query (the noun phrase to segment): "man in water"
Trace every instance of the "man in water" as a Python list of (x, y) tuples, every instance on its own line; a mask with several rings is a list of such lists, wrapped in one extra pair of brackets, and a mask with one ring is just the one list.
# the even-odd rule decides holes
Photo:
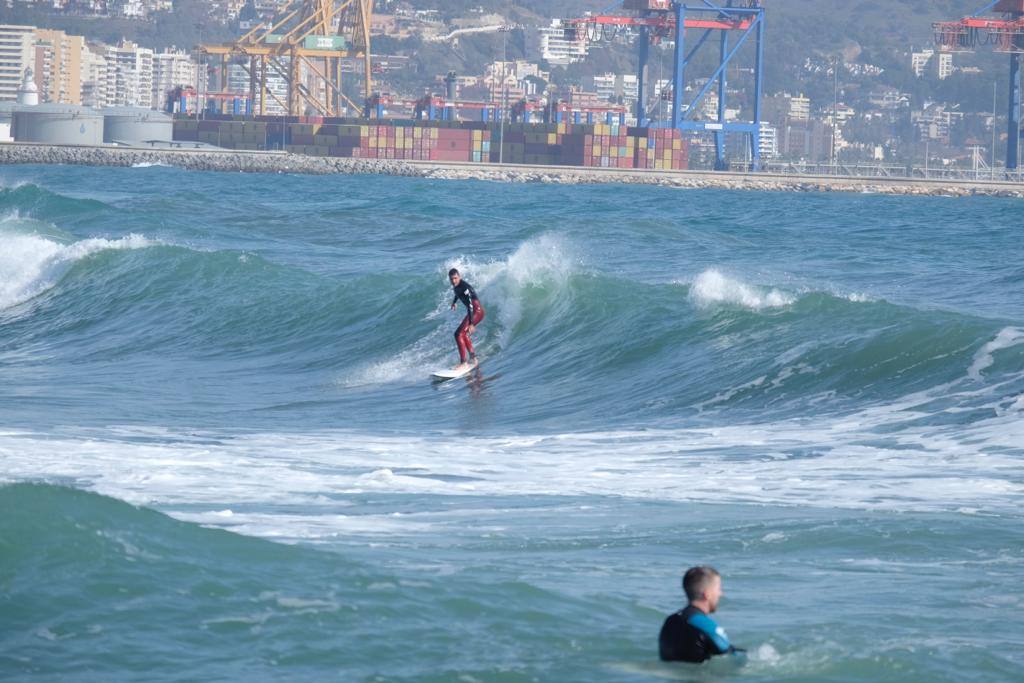
[(683, 578), (683, 586), (689, 605), (666, 619), (659, 635), (659, 654), (662, 661), (680, 661), (694, 663), (701, 663), (716, 655), (745, 652), (731, 645), (725, 632), (709, 615), (715, 612), (723, 594), (720, 573), (710, 566), (699, 566), (688, 569)]
[(454, 311), (460, 299), (468, 312), (454, 334), (460, 357), (460, 365), (455, 369), (462, 369), (467, 363), (467, 353), (469, 362), (476, 363), (476, 357), (470, 337), (475, 331), (476, 326), (485, 318), (485, 312), (472, 286), (462, 279), (458, 270), (454, 268), (449, 271), (448, 276), (453, 288), (454, 296), (450, 309)]

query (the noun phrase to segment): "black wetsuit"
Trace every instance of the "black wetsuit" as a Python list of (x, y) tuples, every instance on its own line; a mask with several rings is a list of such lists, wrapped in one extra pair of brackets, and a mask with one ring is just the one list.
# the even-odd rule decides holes
[(454, 297), (453, 304), (460, 300), (466, 308), (468, 314), (471, 318), (474, 312), (472, 302), (478, 299), (475, 291), (471, 285), (464, 280), (461, 280), (457, 286), (453, 286)]
[(456, 330), (454, 335), (460, 358), (460, 362), (466, 363), (468, 359), (475, 359), (475, 354), (468, 330), (469, 326), (476, 326), (484, 319), (485, 312), (472, 286), (462, 279), (457, 286), (453, 286), (454, 296), (452, 305), (461, 300), (467, 311), (465, 318)]
[(659, 654), (662, 661), (679, 661), (695, 663), (701, 663), (716, 655), (731, 653), (736, 650), (729, 642), (724, 630), (712, 619), (700, 609), (691, 605), (667, 618), (664, 623), (659, 636)]

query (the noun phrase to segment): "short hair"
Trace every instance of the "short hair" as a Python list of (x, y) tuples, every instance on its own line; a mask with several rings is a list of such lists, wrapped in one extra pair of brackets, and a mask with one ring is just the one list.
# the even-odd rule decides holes
[(715, 577), (720, 577), (719, 573), (714, 567), (704, 565), (693, 567), (687, 570), (682, 580), (683, 588), (688, 600), (693, 601), (701, 598), (704, 592)]
[(454, 275), (460, 275), (459, 271), (455, 268), (451, 268), (448, 272), (448, 277), (450, 277)]

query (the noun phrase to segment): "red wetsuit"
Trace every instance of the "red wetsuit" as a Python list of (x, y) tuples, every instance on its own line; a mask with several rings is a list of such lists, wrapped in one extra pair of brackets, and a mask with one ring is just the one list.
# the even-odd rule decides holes
[(461, 301), (466, 308), (467, 314), (457, 329), (454, 335), (462, 364), (467, 361), (467, 352), (470, 357), (476, 357), (468, 331), (470, 325), (476, 326), (485, 318), (485, 312), (473, 288), (465, 280), (461, 280), (459, 285), (453, 287), (454, 297), (452, 304)]

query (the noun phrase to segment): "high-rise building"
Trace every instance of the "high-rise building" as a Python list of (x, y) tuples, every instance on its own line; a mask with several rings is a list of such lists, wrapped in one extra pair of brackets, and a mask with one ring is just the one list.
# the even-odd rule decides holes
[(84, 38), (80, 36), (68, 35), (61, 30), (37, 29), (35, 33), (35, 71), (42, 102), (81, 104), (81, 92), (83, 57), (85, 46)]
[(155, 109), (164, 109), (168, 92), (180, 86), (190, 86), (199, 90), (205, 90), (205, 83), (203, 88), (199, 88), (197, 82), (198, 66), (186, 51), (166, 51), (153, 56), (153, 85), (151, 106)]
[(926, 49), (920, 52), (915, 52), (911, 53), (911, 63), (912, 69), (917, 77), (923, 77), (929, 69), (933, 69), (932, 74), (937, 76), (941, 81), (953, 74), (955, 69), (953, 63), (953, 54), (948, 52), (941, 52), (937, 53), (931, 49)]
[(129, 41), (122, 41), (121, 46), (107, 46), (105, 57), (107, 61), (107, 106), (135, 106), (151, 108), (153, 95), (153, 50), (141, 47)]
[(778, 135), (778, 130), (768, 122), (761, 122), (759, 141), (759, 150), (761, 158), (767, 160), (773, 159), (779, 156)]
[(617, 74), (613, 72), (593, 76), (594, 90), (599, 98), (612, 102), (635, 103), (637, 98), (638, 86), (637, 76), (633, 74)]
[(934, 50), (930, 49), (926, 49), (920, 52), (915, 52), (911, 53), (911, 66), (916, 76), (920, 78), (924, 75), (927, 66), (934, 54)]
[[(267, 97), (264, 111), (268, 115), (287, 115), (288, 84), (284, 77), (275, 70), (268, 70), (266, 81)], [(240, 64), (233, 64), (228, 66), (227, 82), (224, 87), (224, 91), (246, 96), (249, 92), (249, 74)], [(257, 87), (256, 100), (253, 104), (253, 112), (260, 112), (260, 92)]]
[(577, 34), (574, 29), (566, 30), (560, 20), (554, 19), (548, 27), (542, 27), (538, 29), (541, 43), (541, 51), (543, 58), (551, 64), (566, 65), (584, 59), (588, 53), (588, 44), (585, 34)]
[(82, 105), (100, 108), (107, 106), (108, 102), (107, 90), (108, 78), (108, 70), (107, 61), (105, 56), (106, 46), (95, 46), (92, 50), (87, 44), (83, 50), (82, 85)]
[(943, 80), (953, 74), (954, 70), (953, 61), (953, 54), (946, 52), (940, 52), (937, 57), (937, 70), (939, 79)]
[(33, 66), (34, 60), (34, 53), (35, 27), (15, 25), (0, 25), (0, 101), (6, 101), (13, 102), (17, 100), (17, 94), (22, 82), (25, 69)]

